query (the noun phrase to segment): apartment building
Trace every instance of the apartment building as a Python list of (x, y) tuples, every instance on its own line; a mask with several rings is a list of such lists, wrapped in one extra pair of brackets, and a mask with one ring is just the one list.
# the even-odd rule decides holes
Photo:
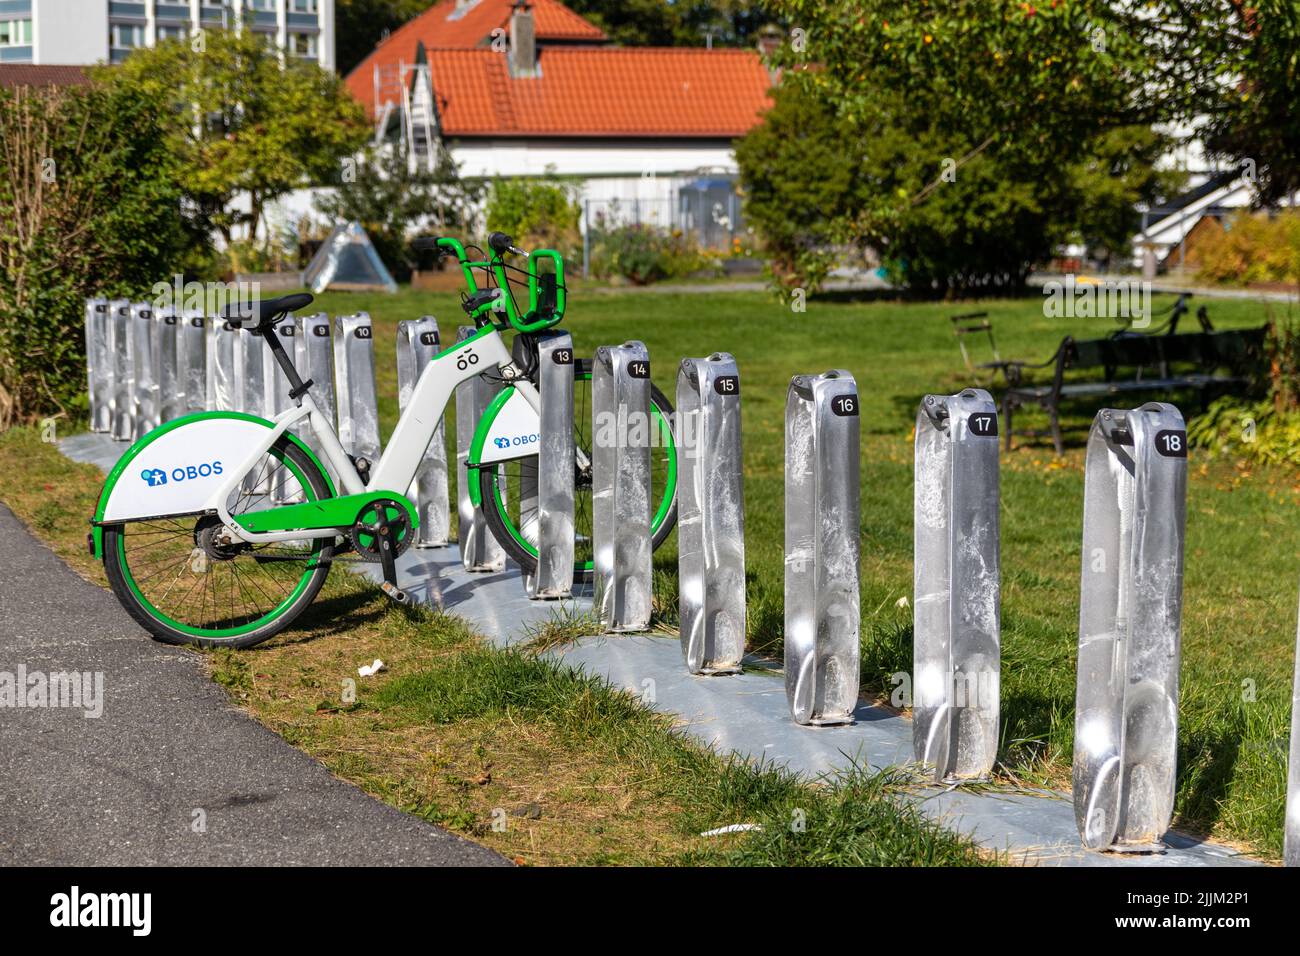
[(157, 41), (191, 35), (194, 29), (248, 29), (264, 35), (287, 54), (316, 60), (330, 71), (335, 67), (334, 0), (88, 0), (0, 0), (0, 63), (26, 63), (42, 65), (87, 65), (105, 61), (120, 62), (135, 48), (155, 45)]

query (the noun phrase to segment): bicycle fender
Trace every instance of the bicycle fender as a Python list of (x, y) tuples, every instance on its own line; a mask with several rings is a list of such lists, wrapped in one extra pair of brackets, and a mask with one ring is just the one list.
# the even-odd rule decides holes
[(536, 455), (540, 436), (540, 419), (538, 413), (518, 390), (511, 388), (499, 393), (488, 406), (476, 429), (467, 461), (475, 467)]
[[(252, 446), (265, 439), (264, 430), (275, 428), (274, 423), (258, 417), (231, 411), (201, 412), (171, 421), (146, 434), (126, 451), (106, 478), (93, 518), (90, 547), (95, 557), (102, 559), (102, 526), (127, 521), (203, 512), (211, 495), (228, 474), (227, 469), (243, 462)], [(284, 436), (307, 454), (320, 467), (319, 460), (299, 438), (287, 431)], [(321, 467), (333, 496), (335, 491), (327, 470)]]

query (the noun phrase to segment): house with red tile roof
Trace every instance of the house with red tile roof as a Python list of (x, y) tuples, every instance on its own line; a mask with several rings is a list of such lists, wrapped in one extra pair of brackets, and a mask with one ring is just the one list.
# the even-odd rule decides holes
[(78, 66), (4, 63), (0, 65), (0, 88), (11, 89), (22, 87), (40, 88), (89, 85), (90, 80), (84, 69)]
[[(465, 176), (526, 176), (552, 173), (582, 178), (585, 198), (603, 208), (616, 200), (622, 213), (675, 226), (688, 205), (705, 195), (729, 196), (736, 171), (732, 142), (757, 124), (770, 102), (771, 76), (758, 50), (683, 48), (632, 48), (611, 46), (602, 30), (555, 0), (443, 0), (386, 37), (346, 78), (347, 85), (375, 121), (378, 135), (413, 143), (413, 161), (428, 161), (438, 146), (448, 149)], [(738, 216), (732, 200), (721, 213), (733, 230)], [(709, 215), (717, 219), (719, 202), (710, 200)]]

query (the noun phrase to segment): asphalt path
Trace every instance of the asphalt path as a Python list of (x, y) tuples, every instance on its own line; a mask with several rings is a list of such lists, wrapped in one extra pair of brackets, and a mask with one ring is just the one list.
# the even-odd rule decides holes
[[(155, 643), (127, 616), (110, 593), (76, 576), (0, 503), (0, 865), (193, 865), (454, 866), (507, 864), (500, 855), (371, 798), (237, 709), (208, 677), (196, 652)], [(68, 692), (59, 706), (40, 706), (39, 686), (52, 674), (90, 675), (76, 686), (85, 691), (78, 707)], [(20, 680), (26, 693), (18, 707), (14, 687)]]

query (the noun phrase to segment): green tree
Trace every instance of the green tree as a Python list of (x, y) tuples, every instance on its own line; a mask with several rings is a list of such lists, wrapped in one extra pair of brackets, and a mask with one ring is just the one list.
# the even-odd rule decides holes
[(1064, 241), (1082, 241), (1104, 257), (1123, 247), (1139, 221), (1133, 205), (1140, 199), (1152, 200), (1166, 185), (1152, 164), (1168, 142), (1144, 127), (1126, 127), (1097, 134), (1068, 155), (1056, 155), (1054, 166), (1026, 162), (1020, 150), (982, 150), (947, 130), (918, 126), (906, 115), (909, 108), (880, 96), (868, 120), (842, 117), (815, 85), (795, 82), (780, 88), (766, 120), (736, 145), (747, 218), (765, 240), (773, 274), (783, 287), (818, 287), (835, 258), (847, 249), (873, 253), (895, 280), (924, 293), (972, 292), (1021, 287), (1033, 265)]
[(526, 249), (548, 248), (557, 250), (566, 257), (575, 256), (580, 242), (579, 222), (580, 210), (575, 200), (576, 185), (553, 175), (539, 178), (519, 177), (493, 180), (486, 208), (486, 224), (489, 231), (502, 231), (514, 237), (517, 244)]
[(753, 43), (759, 30), (777, 18), (767, 4), (741, 0), (713, 0), (709, 2), (662, 0), (566, 0), (566, 5), (603, 29), (614, 43), (630, 46), (701, 46), (711, 41), (714, 46), (747, 46)]
[(819, 285), (833, 261), (832, 247), (843, 232), (842, 224), (870, 201), (870, 182), (860, 177), (860, 161), (853, 152), (845, 152), (846, 131), (838, 125), (834, 108), (808, 84), (790, 83), (780, 87), (764, 122), (735, 144), (746, 220), (764, 239), (770, 267), (778, 281), (786, 285)]
[[(193, 40), (166, 41), (153, 48), (137, 50), (120, 66), (99, 68), (100, 81), (165, 104), (170, 114), (165, 140), (180, 169), (187, 202), (185, 208), (194, 228), (201, 233), (219, 232), (229, 245), (238, 227), (255, 236), (268, 203), (295, 189), (339, 182), (343, 161), (358, 151), (370, 132), (361, 107), (353, 100), (337, 76), (304, 59), (281, 56), (274, 46), (251, 32), (207, 31)], [(247, 211), (236, 203), (241, 196), (247, 196)]]
[(136, 90), (99, 84), (87, 89), (0, 90), (0, 427), (85, 408), (83, 305), (87, 295), (139, 295), (154, 282), (173, 273), (186, 245), (179, 212), (181, 197), (176, 160), (166, 145), (164, 119), (155, 101)]
[[(1224, 54), (1231, 48), (1227, 0), (1153, 2), (1140, 11), (1105, 0), (1061, 0), (1040, 6), (1007, 0), (952, 0), (906, 4), (891, 0), (772, 0), (776, 10), (798, 33), (779, 59), (787, 67), (774, 111), (738, 148), (748, 216), (766, 235), (776, 269), (789, 271), (793, 281), (817, 280), (831, 244), (870, 249), (918, 289), (961, 289), (1020, 283), (1031, 265), (1068, 237), (1114, 248), (1131, 214), (1122, 209), (1160, 189), (1149, 165), (1163, 143), (1147, 131), (1154, 122), (1190, 119), (1214, 102)], [(794, 209), (791, 223), (779, 223), (783, 209)]]
[(1300, 6), (1293, 0), (1256, 0), (1248, 7), (1234, 5), (1235, 18), (1228, 32), (1231, 50), (1227, 63), (1236, 65), (1237, 82), (1221, 85), (1219, 104), (1210, 113), (1210, 120), (1205, 133), (1211, 151), (1256, 179), (1263, 202), (1276, 203), (1300, 190)]
[(428, 228), (441, 235), (465, 231), (481, 198), (483, 187), (480, 181), (460, 179), (455, 165), (446, 152), (440, 151), (433, 171), (422, 165), (411, 173), (406, 152), (399, 144), (368, 149), (354, 172), (349, 171), (338, 189), (319, 198), (316, 203), (317, 210), (334, 223), (356, 221), (365, 228), (381, 258), (400, 282), (408, 278), (418, 259), (409, 246), (413, 231)]

